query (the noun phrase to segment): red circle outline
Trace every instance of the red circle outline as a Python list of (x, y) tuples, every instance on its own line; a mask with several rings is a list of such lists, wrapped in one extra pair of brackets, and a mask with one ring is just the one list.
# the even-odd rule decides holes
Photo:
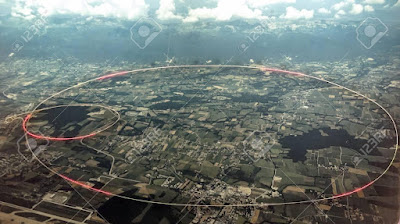
[[(363, 97), (376, 104), (387, 113), (393, 122), (395, 121), (386, 110), (386, 109), (376, 102), (365, 96), (352, 90), (329, 81), (324, 80), (320, 78), (310, 76), (299, 72), (295, 72), (273, 68), (263, 67), (258, 68), (254, 67), (253, 69), (259, 69), (265, 72), (275, 72), (287, 74), (295, 76), (303, 76), (316, 79), (322, 81), (332, 84), (351, 91)], [(22, 127), (26, 134), (38, 139), (46, 139), (48, 140), (59, 141), (78, 140), (86, 138), (91, 137), (99, 133), (100, 132), (94, 132), (87, 135), (72, 137), (50, 137), (38, 135), (32, 133), (27, 130), (26, 124), (30, 120), (33, 112), (26, 116), (22, 123)], [(354, 190), (340, 194), (334, 195), (330, 197), (307, 201), (303, 201), (293, 202), (294, 203), (315, 203), (312, 201), (329, 200), (345, 197), (351, 195), (367, 188), (376, 182), (383, 174), (377, 178), (363, 186), (354, 189)], [(119, 195), (97, 188), (92, 187), (79, 181), (73, 179), (61, 174), (55, 173), (60, 177), (69, 182), (80, 186), (86, 189), (109, 196), (119, 196)], [(100, 81), (106, 79), (112, 78), (118, 76), (123, 76), (133, 71), (123, 71), (101, 76), (94, 79)], [(397, 138), (396, 148), (394, 154), (395, 156), (397, 151), (398, 143), (399, 138)], [(386, 170), (392, 165), (394, 159), (393, 158), (389, 166)], [(394, 124), (395, 130), (397, 134), (396, 124)], [(154, 201), (148, 201), (148, 203), (155, 203)], [(252, 204), (253, 205), (242, 205), (245, 206), (256, 206)], [(158, 67), (161, 68), (169, 68), (167, 67)], [(207, 206), (213, 206), (211, 205), (204, 205)], [(187, 206), (186, 204), (181, 206)], [(219, 205), (216, 206), (220, 207)]]
[(28, 114), (25, 118), (22, 124), (22, 127), (25, 132), (30, 136), (37, 139), (44, 139), (54, 141), (63, 141), (74, 140), (78, 140), (94, 136), (99, 133), (97, 132), (95, 132), (85, 135), (73, 137), (52, 137), (39, 135), (32, 133), (29, 131), (28, 131), (26, 126), (27, 122), (31, 119), (32, 115), (33, 114)]

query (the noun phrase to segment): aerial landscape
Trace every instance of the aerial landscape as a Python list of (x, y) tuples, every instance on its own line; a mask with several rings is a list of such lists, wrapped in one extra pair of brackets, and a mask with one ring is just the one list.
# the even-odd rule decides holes
[[(400, 9), (400, 2), (372, 3), (346, 0), (323, 10), (302, 11), (294, 11), (284, 0), (281, 8), (265, 3), (262, 14), (253, 19), (235, 11), (227, 20), (218, 9), (226, 1), (220, 1), (214, 10), (212, 2), (200, 7), (200, 3), (176, 1), (149, 1), (149, 15), (135, 15), (136, 11), (124, 11), (122, 3), (109, 4), (105, 1), (83, 1), (87, 11), (78, 12), (81, 1), (73, 1), (75, 5), (28, 3), (24, 1), (0, 1), (0, 28), (2, 37), (0, 53), (0, 223), (85, 223), (90, 224), (113, 223), (341, 223), (398, 223), (400, 215), (398, 133), (400, 114), (400, 24), (392, 18)], [(117, 6), (120, 15), (96, 14), (101, 6), (108, 7), (110, 14)], [(255, 14), (259, 12), (254, 1), (244, 1)], [(192, 9), (210, 9), (208, 17)], [(369, 36), (371, 27), (381, 33)], [(338, 9), (349, 10), (349, 19)], [(321, 13), (335, 18), (318, 18)], [(354, 13), (359, 4), (362, 12)]]

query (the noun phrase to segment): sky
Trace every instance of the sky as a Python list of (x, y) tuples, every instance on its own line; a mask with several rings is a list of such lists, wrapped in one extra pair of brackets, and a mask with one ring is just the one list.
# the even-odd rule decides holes
[(169, 21), (187, 23), (193, 23), (206, 20), (223, 21), (229, 21), (235, 19), (256, 19), (275, 18), (285, 20), (308, 20), (316, 18), (337, 19), (355, 18), (383, 14), (387, 11), (396, 11), (400, 12), (400, 0), (341, 0), (337, 1), (327, 0), (158, 0), (43, 0), (16, 0), (10, 1), (4, 0), (0, 0), (0, 6), (3, 12), (8, 12), (12, 17), (16, 17), (28, 20), (34, 19), (39, 14), (43, 14), (47, 16), (56, 15), (76, 15), (92, 17), (96, 16), (134, 20), (142, 17), (149, 16), (161, 21)]

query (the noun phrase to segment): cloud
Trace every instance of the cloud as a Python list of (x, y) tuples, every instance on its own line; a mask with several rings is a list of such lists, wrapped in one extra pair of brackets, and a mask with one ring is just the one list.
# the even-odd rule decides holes
[(384, 4), (385, 2), (385, 0), (365, 0), (364, 3), (367, 4)]
[[(191, 4), (184, 0), (141, 0), (33, 0), (14, 0), (11, 4), (11, 16), (27, 19), (32, 19), (41, 14), (51, 15), (64, 14), (79, 15), (91, 17), (100, 16), (134, 20), (147, 15), (154, 15), (160, 20), (166, 21), (171, 20), (177, 20), (185, 22), (195, 22), (203, 20), (228, 21), (236, 18), (246, 19), (266, 19), (268, 11), (274, 13), (287, 9), (279, 18), (286, 19), (309, 19), (314, 18), (314, 12), (320, 16), (332, 14), (337, 18), (347, 14), (356, 15), (366, 12), (374, 12), (377, 4), (383, 4), (389, 1), (381, 0), (346, 0), (332, 1), (331, 6), (323, 5), (329, 1), (323, 0), (312, 0), (311, 4), (315, 5), (315, 9), (302, 9), (297, 5), (302, 4), (308, 0), (299, 1), (295, 0), (218, 0), (196, 1)], [(396, 6), (400, 6), (400, 0), (397, 0)], [(0, 0), (1, 3), (7, 0)]]
[[(371, 10), (371, 8), (373, 7), (369, 6), (364, 9), (364, 6), (361, 4), (355, 3), (355, 0), (343, 0), (343, 1), (336, 3), (330, 8), (336, 11), (335, 18), (340, 18), (344, 15), (346, 15), (346, 10), (349, 14), (356, 15), (360, 14), (365, 11)], [(367, 1), (382, 1), (380, 0), (364, 0)]]
[(335, 10), (339, 10), (345, 6), (347, 4), (344, 2), (340, 2), (335, 4), (331, 7)]
[(15, 6), (13, 8), (12, 6), (11, 14), (13, 17), (17, 17), (24, 18), (29, 20), (35, 18), (35, 17), (34, 13), (32, 9), (28, 7), (24, 7), (22, 3), (17, 1)]
[(281, 16), (281, 18), (290, 19), (309, 19), (313, 18), (314, 14), (314, 10), (307, 10), (305, 9), (299, 10), (293, 7), (290, 6), (286, 8), (286, 14)]
[(28, 19), (36, 13), (46, 12), (46, 15), (67, 14), (90, 16), (99, 16), (120, 18), (129, 19), (133, 19), (147, 15), (149, 5), (145, 3), (145, 0), (89, 0), (85, 1), (81, 0), (50, 0), (34, 1), (16, 0), (16, 4), (12, 9), (12, 15), (18, 17), (26, 18)]
[(296, 0), (247, 0), (248, 5), (253, 8), (265, 7), (265, 6), (277, 4), (281, 4), (296, 3)]
[(296, 0), (214, 0), (212, 1), (217, 2), (217, 6), (214, 8), (200, 7), (202, 8), (189, 9), (188, 14), (183, 20), (185, 22), (196, 22), (202, 19), (214, 19), (220, 21), (226, 21), (231, 19), (235, 17), (247, 19), (264, 19), (268, 17), (263, 15), (263, 11), (266, 6), (281, 4), (289, 4), (296, 3)]
[(193, 9), (189, 9), (188, 16), (182, 20), (185, 22), (196, 22), (202, 19), (214, 19), (220, 21), (228, 21), (234, 17), (238, 17), (248, 19), (263, 19), (267, 17), (262, 16), (262, 11), (259, 9), (250, 9), (246, 1), (247, 0), (234, 0), (236, 1), (228, 0), (219, 0), (217, 6), (214, 8), (207, 8), (205, 7)]
[(354, 4), (353, 3), (352, 8), (349, 12), (350, 14), (357, 15), (363, 12), (364, 9), (363, 5), (359, 4)]
[(342, 1), (333, 5), (332, 8), (337, 11), (349, 5), (354, 3), (354, 0), (344, 0), (346, 1)]
[(156, 12), (157, 18), (161, 20), (167, 20), (178, 19), (182, 19), (182, 16), (176, 15), (175, 12), (175, 4), (174, 0), (160, 0), (160, 6), (158, 10)]
[(369, 5), (365, 5), (364, 7), (364, 11), (369, 12), (373, 12), (374, 10), (374, 8), (373, 7)]
[(319, 8), (318, 11), (318, 13), (323, 14), (330, 14), (331, 13), (328, 9), (324, 8)]
[(339, 10), (335, 15), (334, 17), (336, 18), (340, 18), (344, 15), (346, 15), (346, 12), (343, 10)]

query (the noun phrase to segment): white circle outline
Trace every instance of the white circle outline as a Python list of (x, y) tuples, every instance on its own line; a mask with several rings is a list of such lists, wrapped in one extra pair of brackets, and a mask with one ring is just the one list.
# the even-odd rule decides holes
[[(399, 143), (399, 137), (396, 123), (391, 114), (380, 104), (374, 100), (358, 92), (328, 80), (321, 78), (308, 75), (302, 73), (264, 67), (240, 65), (175, 65), (173, 66), (164, 66), (158, 67), (137, 69), (118, 73), (123, 75), (138, 72), (175, 68), (239, 68), (258, 69), (262, 71), (269, 71), (307, 77), (313, 79), (328, 83), (351, 92), (366, 99), (379, 107), (388, 115), (392, 122), (396, 137), (396, 145), (393, 157), (388, 166), (379, 176), (365, 185), (354, 190), (339, 195), (335, 195), (325, 198), (314, 199), (299, 201), (275, 203), (260, 203), (238, 204), (196, 204), (170, 203), (133, 198), (109, 192), (108, 196), (113, 197), (118, 197), (124, 199), (140, 202), (162, 205), (186, 207), (184, 206), (203, 207), (260, 207), (264, 206), (287, 205), (310, 203), (335, 199), (351, 195), (370, 186), (380, 179), (391, 167), (396, 157)], [(86, 84), (90, 82), (103, 80), (101, 76), (94, 78), (67, 88), (50, 96), (41, 102), (33, 109), (31, 113), (35, 112), (40, 105), (58, 95), (69, 90)], [(65, 176), (53, 170), (41, 161), (38, 158), (29, 146), (29, 149), (37, 161), (48, 170), (66, 181)], [(107, 76), (107, 78), (111, 78), (113, 74)], [(28, 138), (27, 132), (24, 137)]]

